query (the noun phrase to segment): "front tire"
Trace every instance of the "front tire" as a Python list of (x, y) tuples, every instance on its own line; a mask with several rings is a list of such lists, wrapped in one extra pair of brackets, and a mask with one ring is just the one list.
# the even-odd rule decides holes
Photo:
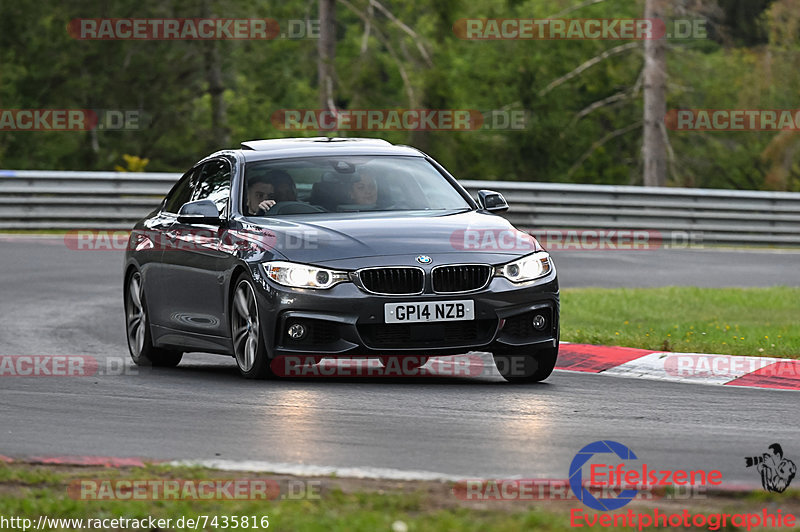
[(273, 376), (266, 350), (261, 325), (258, 304), (253, 283), (249, 278), (244, 275), (237, 280), (231, 302), (231, 338), (233, 346), (234, 357), (240, 372), (243, 377), (251, 379), (264, 379)]
[(552, 374), (557, 360), (558, 347), (553, 347), (532, 351), (528, 348), (518, 348), (503, 352), (494, 354), (494, 359), (496, 367), (505, 380), (511, 383), (533, 383), (543, 381)]
[(129, 351), (133, 362), (139, 366), (174, 367), (179, 364), (183, 356), (182, 352), (157, 348), (153, 345), (152, 340), (144, 292), (143, 280), (140, 271), (135, 271), (128, 279), (125, 291), (125, 298), (126, 328)]

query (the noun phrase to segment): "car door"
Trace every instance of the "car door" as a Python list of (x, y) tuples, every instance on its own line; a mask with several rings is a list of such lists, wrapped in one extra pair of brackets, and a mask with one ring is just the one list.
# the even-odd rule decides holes
[(169, 325), (170, 305), (164, 291), (165, 284), (164, 280), (165, 270), (163, 262), (163, 256), (165, 248), (169, 243), (167, 235), (176, 220), (177, 213), (181, 206), (191, 199), (193, 181), (199, 168), (192, 168), (183, 175), (168, 193), (158, 214), (147, 221), (142, 231), (134, 231), (132, 246), (136, 247), (144, 280), (145, 297), (148, 303), (148, 313), (151, 324), (157, 327), (164, 327)]
[[(232, 162), (224, 158), (217, 158), (204, 163), (198, 167), (193, 180), (190, 201), (207, 199), (216, 203), (221, 219), (221, 224), (185, 223), (175, 219), (167, 233), (169, 242), (163, 254), (162, 263), (164, 269), (163, 284), (170, 328), (186, 332), (221, 337), (229, 336), (225, 308), (225, 273), (231, 262), (231, 256), (220, 249), (220, 242), (225, 230), (229, 209)], [(196, 344), (198, 348), (209, 347), (203, 344)]]

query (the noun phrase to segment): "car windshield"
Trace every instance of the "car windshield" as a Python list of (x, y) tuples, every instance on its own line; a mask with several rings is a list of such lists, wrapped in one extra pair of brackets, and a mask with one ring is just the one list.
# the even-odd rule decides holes
[(366, 156), (343, 156), (339, 157), (317, 157), (251, 162), (246, 165), (242, 204), (243, 214), (250, 216), (277, 216), (331, 212), (397, 211), (434, 210), (438, 211), (470, 209), (470, 205), (442, 174), (425, 159), (416, 157)]

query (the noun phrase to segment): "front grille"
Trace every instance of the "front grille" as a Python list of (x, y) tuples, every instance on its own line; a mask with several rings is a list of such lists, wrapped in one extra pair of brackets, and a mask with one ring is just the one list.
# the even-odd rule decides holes
[(429, 347), (455, 347), (479, 344), (489, 342), (497, 324), (496, 320), (469, 320), (462, 321), (410, 324), (364, 324), (358, 326), (358, 331), (367, 346), (374, 348), (406, 348)]
[(492, 268), (487, 265), (452, 265), (450, 266), (439, 266), (434, 268), (432, 273), (433, 291), (440, 293), (448, 293), (465, 292), (479, 289), (486, 285), (492, 272)]
[(422, 292), (424, 283), (424, 274), (422, 269), (413, 267), (389, 267), (385, 268), (374, 268), (362, 270), (358, 273), (364, 287), (371, 292), (381, 294), (417, 294)]

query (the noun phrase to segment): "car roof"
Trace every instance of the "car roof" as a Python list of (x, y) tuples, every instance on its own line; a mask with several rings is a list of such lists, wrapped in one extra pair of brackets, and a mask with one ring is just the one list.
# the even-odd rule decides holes
[(426, 155), (418, 150), (408, 146), (394, 145), (382, 139), (369, 138), (313, 137), (287, 138), (256, 140), (242, 142), (242, 148), (239, 152), (247, 162), (281, 158), (312, 156), (369, 155), (392, 155), (421, 157)]

